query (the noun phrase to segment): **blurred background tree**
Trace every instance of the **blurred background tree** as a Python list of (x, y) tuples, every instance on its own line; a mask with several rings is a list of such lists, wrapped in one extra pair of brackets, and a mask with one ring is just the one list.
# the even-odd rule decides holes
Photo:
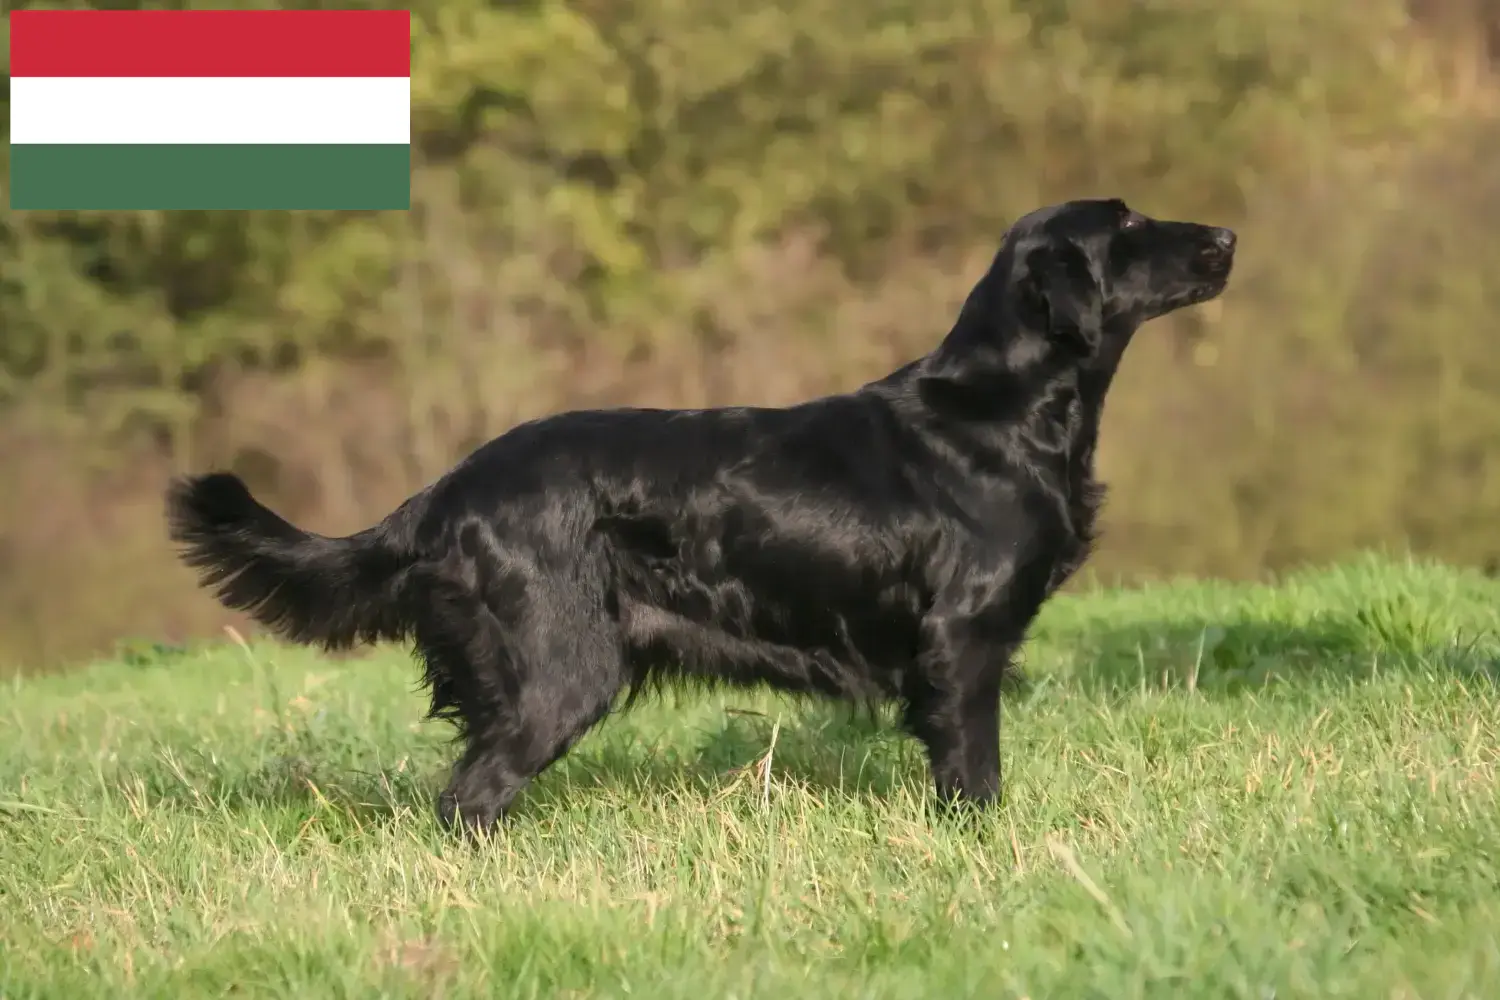
[[(1114, 489), (1096, 572), (1107, 580), (1177, 573), (1251, 576), (1368, 547), (1409, 550), (1488, 567), (1500, 562), (1500, 365), (1491, 341), (1500, 301), (1500, 3), (1495, 0), (1131, 0), (769, 0), (755, 5), (659, 0), (371, 0), (359, 5), (413, 8), (413, 210), (408, 213), (0, 213), (0, 664), (43, 666), (99, 651), (121, 637), (184, 638), (226, 621), (173, 560), (161, 533), (159, 491), (172, 470), (234, 467), (285, 514), (327, 532), (366, 524), (477, 442), (537, 413), (585, 405), (779, 403), (858, 385), (933, 345), (1010, 220), (1042, 202), (1117, 193), (1150, 214), (1226, 223), (1241, 229), (1241, 267), (1224, 300), (1153, 326), (1131, 349), (1106, 421), (1103, 462)], [(102, 2), (9, 6), (190, 7), (194, 5)]]

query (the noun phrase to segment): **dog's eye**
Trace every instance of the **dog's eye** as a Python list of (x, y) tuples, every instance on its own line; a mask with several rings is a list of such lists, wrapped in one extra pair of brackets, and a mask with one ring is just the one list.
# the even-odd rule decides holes
[(1144, 217), (1132, 210), (1125, 215), (1120, 224), (1121, 228), (1125, 230), (1135, 229), (1144, 224)]

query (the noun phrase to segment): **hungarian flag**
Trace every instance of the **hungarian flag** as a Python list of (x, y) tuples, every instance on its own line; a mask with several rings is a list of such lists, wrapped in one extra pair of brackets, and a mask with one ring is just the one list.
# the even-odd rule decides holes
[(10, 200), (12, 209), (99, 210), (248, 209), (408, 209), (410, 201), (410, 13), (405, 11), (204, 10), (170, 11), (21, 10), (10, 12)]

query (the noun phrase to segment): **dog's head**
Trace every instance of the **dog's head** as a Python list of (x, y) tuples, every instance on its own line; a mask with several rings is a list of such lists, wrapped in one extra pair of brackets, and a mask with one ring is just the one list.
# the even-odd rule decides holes
[(1016, 222), (1007, 233), (993, 267), (980, 286), (984, 291), (983, 311), (996, 319), (1006, 318), (1015, 337), (1010, 350), (1034, 358), (1087, 359), (1112, 338), (1123, 342), (1140, 324), (1177, 309), (1214, 298), (1225, 289), (1234, 260), (1235, 234), (1227, 229), (1193, 223), (1155, 220), (1132, 210), (1121, 199), (1076, 200), (1034, 211)]

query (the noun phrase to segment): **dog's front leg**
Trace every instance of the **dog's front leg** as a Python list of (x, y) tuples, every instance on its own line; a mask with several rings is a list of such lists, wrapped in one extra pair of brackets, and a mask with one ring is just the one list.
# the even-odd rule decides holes
[(984, 807), (999, 797), (1001, 791), (1000, 734), (1001, 688), (1028, 627), (1044, 600), (1051, 566), (1039, 561), (996, 560), (994, 572), (976, 571), (950, 582), (923, 624), (923, 640), (915, 671), (905, 692), (907, 728), (926, 745), (939, 801), (946, 806), (963, 803)]
[(1002, 785), (999, 747), (1001, 682), (1016, 645), (984, 639), (971, 625), (953, 625), (942, 629), (923, 658), (918, 681), (910, 687), (906, 699), (906, 727), (926, 745), (939, 803), (945, 806), (967, 803), (982, 808), (997, 799)]

